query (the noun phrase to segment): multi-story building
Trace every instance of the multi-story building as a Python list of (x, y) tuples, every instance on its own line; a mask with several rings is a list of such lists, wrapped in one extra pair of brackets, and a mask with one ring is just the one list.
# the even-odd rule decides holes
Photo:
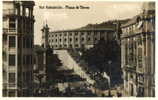
[(3, 96), (15, 97), (16, 96), (30, 96), (32, 91), (32, 84), (33, 80), (32, 76), (33, 70), (33, 48), (34, 28), (34, 21), (33, 10), (34, 2), (32, 1), (3, 1), (3, 53), (3, 80)]
[(55, 49), (70, 48), (83, 48), (81, 47), (90, 48), (94, 46), (94, 44), (95, 44), (102, 38), (104, 38), (106, 40), (111, 40), (113, 39), (115, 34), (115, 30), (111, 28), (110, 30), (110, 28), (94, 29), (84, 29), (80, 28), (82, 29), (67, 30), (59, 31), (49, 32), (48, 37), (48, 44)]
[(124, 84), (124, 96), (136, 96), (147, 97), (151, 97), (155, 96), (155, 3), (153, 2), (147, 2), (143, 4), (142, 13), (134, 17), (129, 21), (121, 26), (122, 27), (121, 42), (121, 65), (123, 70)]

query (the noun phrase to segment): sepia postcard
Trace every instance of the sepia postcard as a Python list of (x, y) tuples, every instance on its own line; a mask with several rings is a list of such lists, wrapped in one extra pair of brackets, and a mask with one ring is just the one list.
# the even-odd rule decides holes
[(138, 1), (133, 2), (121, 1), (117, 2), (113, 1), (69, 1), (39, 1), (41, 0), (27, 1), (16, 0), (10, 1), (2, 1), (2, 68), (2, 97), (105, 97), (103, 98), (110, 97), (155, 97), (155, 40), (156, 18), (155, 16), (156, 2), (152, 1)]

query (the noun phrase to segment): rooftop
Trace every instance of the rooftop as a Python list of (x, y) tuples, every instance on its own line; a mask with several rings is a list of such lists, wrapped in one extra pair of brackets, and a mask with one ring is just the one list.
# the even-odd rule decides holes
[(59, 32), (72, 32), (77, 31), (75, 32), (80, 31), (115, 31), (116, 30), (116, 26), (117, 22), (118, 21), (121, 23), (123, 23), (128, 22), (126, 21), (130, 19), (125, 19), (125, 20), (112, 20), (103, 22), (99, 24), (89, 24), (80, 28), (68, 30), (64, 30), (52, 31), (52, 33)]
[(124, 27), (128, 27), (127, 26), (135, 24), (137, 21), (141, 16), (142, 15), (137, 15), (135, 16), (129, 20), (125, 23), (121, 25), (122, 29)]

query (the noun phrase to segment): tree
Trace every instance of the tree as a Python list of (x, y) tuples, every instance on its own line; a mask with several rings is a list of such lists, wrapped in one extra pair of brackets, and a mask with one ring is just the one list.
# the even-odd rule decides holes
[[(96, 71), (98, 71), (102, 73), (102, 72), (106, 72), (109, 76), (109, 70), (111, 70), (111, 73), (112, 77), (118, 75), (116, 76), (121, 78), (121, 75), (122, 71), (121, 73), (120, 58), (120, 47), (116, 40), (106, 41), (102, 38), (95, 46), (94, 44), (94, 47), (88, 50), (84, 51), (82, 56), (81, 58), (85, 60), (88, 64), (88, 69), (93, 70), (91, 69), (96, 69)], [(111, 61), (112, 61), (112, 64), (109, 65), (108, 62)], [(119, 81), (119, 78), (118, 79)]]
[(58, 76), (58, 71), (56, 70), (60, 67), (59, 66), (63, 65), (62, 64), (60, 60), (56, 54), (53, 54), (53, 48), (52, 50), (49, 46), (46, 51), (46, 68), (47, 80), (53, 80), (57, 77), (55, 76)]

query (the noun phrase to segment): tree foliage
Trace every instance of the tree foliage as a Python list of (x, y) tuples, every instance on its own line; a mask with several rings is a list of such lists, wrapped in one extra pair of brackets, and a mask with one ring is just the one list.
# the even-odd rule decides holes
[(115, 62), (121, 59), (119, 59), (120, 53), (119, 55), (120, 51), (119, 50), (120, 48), (116, 41), (106, 41), (103, 39), (101, 39), (94, 47), (90, 49), (83, 52), (82, 58), (87, 62), (89, 66), (91, 66), (95, 67), (100, 71), (108, 70), (108, 66), (105, 66), (108, 62), (109, 61)]
[(46, 67), (47, 79), (53, 79), (55, 74), (57, 74), (57, 68), (62, 65), (61, 61), (60, 60), (56, 54), (53, 54), (53, 49), (49, 48), (47, 48), (46, 53)]

